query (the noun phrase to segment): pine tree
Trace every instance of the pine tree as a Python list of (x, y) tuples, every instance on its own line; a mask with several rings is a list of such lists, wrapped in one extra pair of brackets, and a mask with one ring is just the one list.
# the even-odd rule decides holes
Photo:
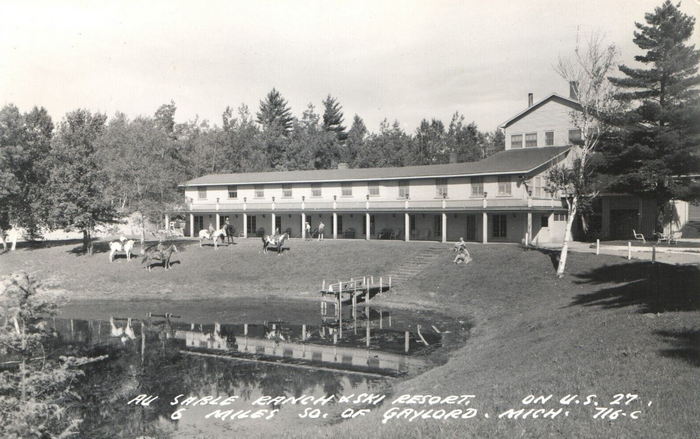
[(347, 138), (346, 128), (343, 125), (343, 119), (342, 107), (335, 98), (334, 98), (329, 94), (323, 102), (324, 107), (323, 122), (323, 130), (333, 132), (336, 134), (338, 140), (342, 142)]
[(261, 126), (263, 131), (277, 131), (282, 134), (287, 135), (291, 131), (293, 119), (290, 109), (287, 102), (274, 87), (267, 95), (265, 99), (260, 102), (260, 108), (256, 115), (257, 121)]
[(686, 44), (693, 34), (695, 18), (683, 13), (668, 0), (652, 12), (645, 14), (646, 24), (635, 23), (634, 42), (645, 53), (634, 58), (645, 66), (636, 68), (623, 65), (618, 67), (625, 77), (611, 78), (612, 82), (623, 90), (617, 97), (631, 109), (617, 121), (621, 128), (619, 135), (605, 144), (605, 172), (611, 176), (611, 190), (637, 194), (643, 197), (655, 199), (658, 210), (657, 229), (661, 228), (669, 211), (669, 199), (697, 200), (700, 193), (700, 185), (686, 176), (699, 173), (699, 161), (698, 148), (700, 144), (700, 105), (698, 86), (700, 78), (697, 74), (700, 51), (695, 50), (695, 46)]
[(348, 164), (354, 164), (357, 159), (358, 152), (361, 151), (366, 140), (368, 132), (363, 120), (356, 114), (353, 119), (353, 122), (349, 131), (346, 141), (341, 149), (341, 161)]

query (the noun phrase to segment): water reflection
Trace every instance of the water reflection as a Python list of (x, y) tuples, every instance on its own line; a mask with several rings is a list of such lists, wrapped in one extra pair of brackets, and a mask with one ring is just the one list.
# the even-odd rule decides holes
[[(441, 345), (441, 336), (435, 332), (419, 333), (417, 325), (412, 328), (398, 324), (389, 311), (364, 308), (323, 316), (318, 324), (304, 324), (275, 321), (252, 323), (188, 322), (181, 318), (164, 314), (147, 317), (115, 316), (108, 320), (54, 319), (50, 321), (60, 340), (54, 348), (55, 352), (83, 355), (110, 355), (108, 360), (88, 365), (78, 390), (83, 400), (72, 409), (80, 412), (84, 422), (81, 428), (85, 437), (136, 437), (144, 435), (156, 437), (199, 435), (218, 437), (230, 433), (266, 435), (309, 420), (298, 419), (302, 408), (297, 406), (272, 406), (281, 411), (268, 421), (222, 421), (203, 417), (218, 407), (208, 406), (188, 407), (181, 419), (174, 421), (169, 418), (176, 408), (170, 404), (177, 395), (198, 396), (239, 395), (241, 399), (226, 409), (243, 410), (251, 409), (251, 402), (264, 395), (321, 396), (382, 392), (386, 387), (386, 377), (416, 372), (428, 366), (427, 356)], [(126, 401), (139, 394), (158, 395), (160, 400), (148, 407), (127, 406)]]

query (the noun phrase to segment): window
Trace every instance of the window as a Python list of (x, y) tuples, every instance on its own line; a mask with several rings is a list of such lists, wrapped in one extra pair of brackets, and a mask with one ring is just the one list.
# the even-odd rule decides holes
[(581, 140), (581, 130), (579, 129), (572, 129), (574, 130), (569, 130), (568, 134), (569, 138), (569, 143), (571, 144), (575, 144), (580, 142)]
[(348, 197), (352, 196), (352, 183), (341, 183), (341, 195), (345, 197)]
[(511, 195), (511, 181), (510, 176), (499, 176), (498, 179), (498, 195)]
[(502, 214), (498, 215), (492, 215), (492, 229), (493, 237), (502, 238), (507, 236), (506, 232), (507, 228), (507, 215)]
[(554, 132), (552, 131), (549, 131), (545, 132), (545, 145), (548, 146), (553, 146), (554, 144)]
[(399, 181), (399, 198), (403, 198), (408, 199), (410, 194), (409, 189), (409, 182), (407, 181)]
[(313, 183), (312, 185), (311, 183), (312, 197), (321, 197), (322, 195), (322, 185), (319, 183)]
[(264, 186), (260, 185), (255, 185), (254, 188), (254, 192), (255, 198), (264, 198)]
[(368, 185), (368, 192), (370, 196), (379, 196), (380, 192), (379, 191), (379, 186), (378, 182), (369, 182)]
[(237, 199), (237, 186), (233, 185), (229, 186), (228, 187), (228, 198), (231, 199)]
[(438, 178), (440, 179), (436, 179), (436, 197), (441, 198), (447, 198), (448, 192), (447, 179), (445, 178)]
[(484, 192), (483, 179), (483, 177), (471, 177), (470, 181), (471, 185), (471, 195), (475, 197), (482, 197)]
[(198, 199), (206, 199), (207, 197), (207, 188), (205, 187), (199, 187), (198, 190)]
[(549, 219), (549, 215), (542, 215), (541, 218), (541, 227), (544, 228), (548, 227)]
[(282, 185), (283, 197), (286, 198), (291, 198), (292, 196), (292, 185), (290, 184), (284, 184)]
[(511, 148), (522, 148), (522, 137), (524, 137), (520, 134), (516, 135), (511, 135)]
[(525, 147), (537, 147), (537, 133), (527, 133), (525, 136)]
[(545, 197), (546, 195), (545, 190), (546, 192), (546, 190), (545, 186), (546, 182), (544, 177), (535, 177), (534, 180), (534, 188), (533, 193), (535, 197)]

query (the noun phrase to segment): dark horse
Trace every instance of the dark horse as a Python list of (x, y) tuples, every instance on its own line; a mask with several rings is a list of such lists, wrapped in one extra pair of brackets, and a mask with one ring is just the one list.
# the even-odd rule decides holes
[(263, 252), (266, 253), (270, 250), (277, 250), (278, 255), (282, 253), (284, 244), (289, 237), (290, 236), (286, 233), (282, 235), (264, 236), (262, 237), (263, 245)]
[(227, 244), (234, 244), (235, 228), (232, 224), (225, 224), (224, 229), (226, 234)]
[[(145, 251), (145, 254), (141, 262), (146, 262), (148, 270), (151, 271), (153, 265), (162, 265), (164, 269), (171, 269), (171, 258), (173, 253), (177, 253), (178, 250), (174, 243), (168, 246), (159, 242), (157, 245), (148, 247)], [(154, 259), (160, 262), (157, 264), (153, 263)]]

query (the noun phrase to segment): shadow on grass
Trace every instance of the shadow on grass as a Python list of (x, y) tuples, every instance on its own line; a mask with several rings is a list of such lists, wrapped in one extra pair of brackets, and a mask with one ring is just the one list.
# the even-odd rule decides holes
[(700, 330), (686, 330), (682, 331), (656, 331), (655, 333), (663, 338), (674, 347), (670, 349), (663, 349), (659, 351), (661, 355), (665, 357), (681, 359), (696, 367), (700, 367)]
[(700, 310), (700, 294), (697, 287), (700, 283), (700, 266), (684, 266), (645, 262), (634, 262), (621, 264), (601, 266), (586, 273), (576, 275), (579, 279), (576, 283), (580, 284), (601, 285), (600, 289), (592, 293), (576, 295), (571, 305), (598, 306), (605, 308), (618, 308), (630, 306), (639, 306), (639, 313), (652, 313), (672, 311), (693, 311)]
[[(96, 239), (93, 239), (92, 244), (93, 249), (92, 254), (108, 253), (110, 250), (110, 241), (104, 241)], [(76, 256), (83, 256), (87, 254), (84, 248), (82, 240), (73, 240), (71, 241), (62, 241), (64, 245), (78, 242), (77, 243), (81, 244), (68, 250), (67, 252)], [(163, 241), (164, 243), (169, 244), (171, 243), (177, 245), (178, 249), (183, 249), (188, 246), (198, 244), (198, 241), (186, 240), (174, 240)], [(141, 254), (141, 246), (139, 241), (135, 241), (135, 245), (132, 254), (132, 258)], [(144, 248), (146, 248), (157, 245), (159, 241), (153, 240), (148, 240), (144, 242)], [(126, 256), (121, 252), (115, 254), (115, 259)]]
[(560, 258), (561, 250), (556, 250), (540, 248), (525, 248), (524, 251), (536, 251), (541, 253), (549, 257), (551, 263), (555, 271), (557, 270)]

